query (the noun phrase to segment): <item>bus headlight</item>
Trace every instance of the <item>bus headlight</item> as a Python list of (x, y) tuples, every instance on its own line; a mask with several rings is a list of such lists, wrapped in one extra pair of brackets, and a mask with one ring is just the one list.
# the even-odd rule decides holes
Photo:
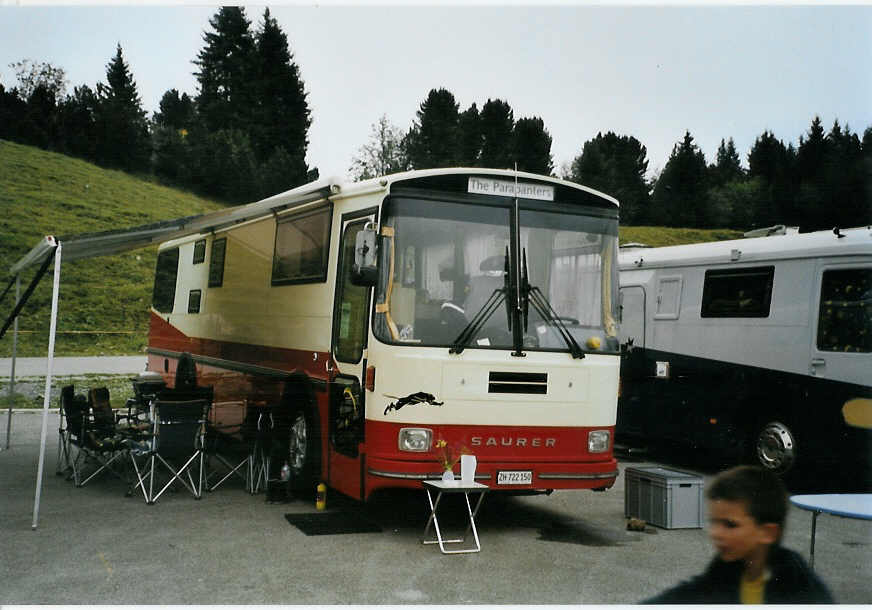
[(398, 447), (400, 451), (415, 452), (426, 452), (430, 450), (432, 438), (432, 430), (424, 428), (401, 428), (398, 437)]
[(610, 430), (595, 430), (590, 432), (589, 431), (588, 442), (588, 449), (589, 453), (600, 453), (605, 452), (609, 449), (610, 441)]

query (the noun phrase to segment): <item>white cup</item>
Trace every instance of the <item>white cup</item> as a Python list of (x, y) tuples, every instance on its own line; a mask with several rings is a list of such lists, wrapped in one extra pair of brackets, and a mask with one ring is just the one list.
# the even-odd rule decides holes
[(461, 455), (461, 482), (468, 485), (473, 482), (476, 468), (477, 460), (474, 455)]

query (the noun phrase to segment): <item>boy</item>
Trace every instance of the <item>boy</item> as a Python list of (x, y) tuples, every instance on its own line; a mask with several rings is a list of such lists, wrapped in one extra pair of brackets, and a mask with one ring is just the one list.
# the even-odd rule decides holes
[(779, 546), (788, 508), (786, 490), (777, 476), (761, 468), (748, 466), (741, 466), (723, 472), (714, 478), (706, 493), (709, 502), (710, 536), (717, 553), (705, 572), (644, 602), (657, 604), (700, 603), (734, 604), (789, 603), (794, 604), (835, 603), (829, 591), (798, 554)]

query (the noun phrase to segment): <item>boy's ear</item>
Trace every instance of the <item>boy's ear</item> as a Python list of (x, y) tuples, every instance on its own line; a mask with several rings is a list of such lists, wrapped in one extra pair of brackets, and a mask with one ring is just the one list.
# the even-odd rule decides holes
[(759, 525), (763, 543), (772, 545), (780, 539), (781, 527), (775, 523), (764, 523)]

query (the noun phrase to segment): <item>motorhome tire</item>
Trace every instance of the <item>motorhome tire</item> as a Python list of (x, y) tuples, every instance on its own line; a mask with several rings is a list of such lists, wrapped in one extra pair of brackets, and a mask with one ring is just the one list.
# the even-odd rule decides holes
[(298, 407), (291, 411), (287, 433), (287, 447), (286, 458), (291, 472), (291, 487), (296, 491), (314, 491), (314, 485), (316, 481), (316, 465), (318, 453), (318, 438), (312, 415), (306, 408)]
[(777, 474), (784, 475), (795, 468), (799, 456), (796, 436), (791, 426), (784, 419), (764, 418), (752, 427), (747, 444), (749, 461)]

